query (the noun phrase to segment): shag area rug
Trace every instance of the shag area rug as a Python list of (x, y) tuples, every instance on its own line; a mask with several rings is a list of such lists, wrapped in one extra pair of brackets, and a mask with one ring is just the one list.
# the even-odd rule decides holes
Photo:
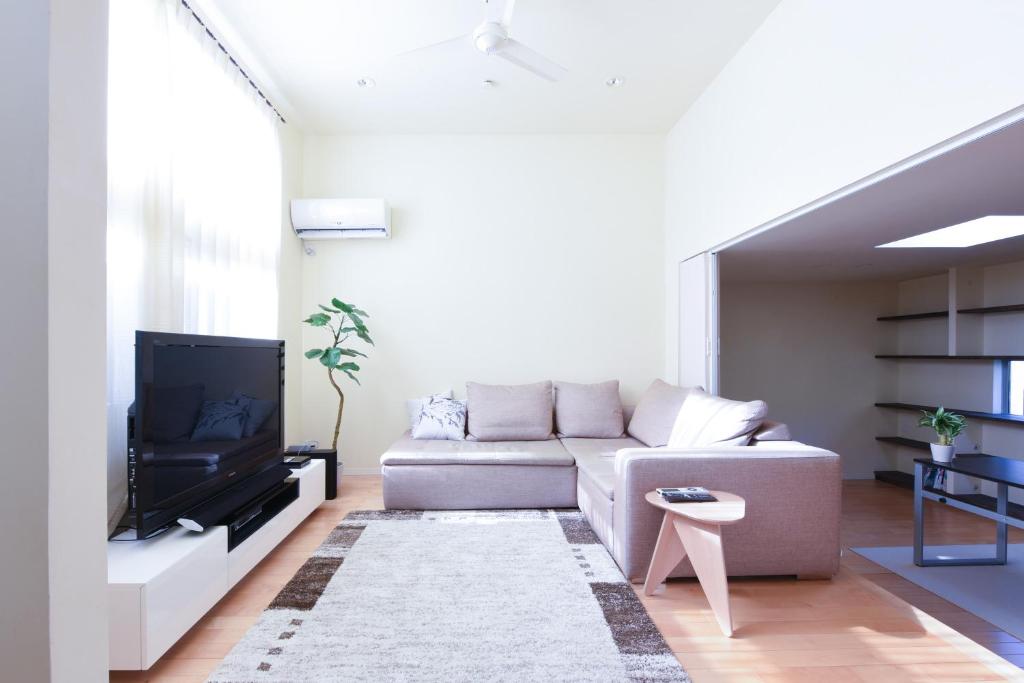
[(619, 681), (684, 682), (689, 680), (631, 588), (579, 511), (545, 510), (500, 511), (359, 511), (349, 514), (278, 595), (256, 623), (208, 680), (219, 683), (261, 681), (569, 681), (589, 682)]

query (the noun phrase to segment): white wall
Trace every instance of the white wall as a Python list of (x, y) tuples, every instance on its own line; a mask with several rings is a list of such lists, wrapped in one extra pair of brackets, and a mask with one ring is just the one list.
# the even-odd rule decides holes
[(0, 568), (0, 632), (0, 661), (4, 661), (4, 678), (23, 681), (43, 681), (49, 676), (48, 515), (48, 372), (47, 205), (48, 161), (47, 157), (49, 4), (37, 3), (5, 3), (5, 21), (0, 24), (0, 40), (4, 44), (5, 58), (0, 61), (0, 85), (5, 93), (19, 93), (0, 98), (0, 148), (0, 212), (3, 216), (3, 247), (0, 251), (0, 287), (6, 331), (17, 330), (17, 334), (0, 334), (0, 386), (0, 424), (5, 462), (18, 464), (17, 476), (0, 476), (0, 545), (5, 549)]
[(3, 679), (14, 681), (99, 681), (107, 679), (105, 505), (105, 167), (106, 1), (54, 0), (48, 3), (6, 3), (2, 32), (5, 54), (0, 70), (5, 97), (0, 105), (4, 154), (0, 162), (0, 209), (4, 217), (4, 248), (0, 250), (0, 285), (8, 334), (3, 334), (2, 403), (0, 409), (6, 461), (18, 470), (0, 478), (0, 541), (5, 551), (0, 565)]
[(766, 400), (770, 418), (788, 423), (795, 439), (840, 453), (845, 478), (872, 478), (876, 469), (890, 469), (890, 460), (876, 442), (883, 418), (873, 404), (895, 388), (895, 374), (873, 355), (882, 349), (887, 331), (874, 318), (891, 307), (895, 294), (894, 286), (882, 283), (724, 283), (721, 288), (721, 387), (723, 396), (741, 400)]
[(50, 9), (48, 302), (49, 306), (49, 548), (51, 681), (99, 681), (107, 679), (106, 525), (107, 521), (106, 454), (106, 162), (107, 0), (51, 0)]
[[(369, 325), (377, 346), (362, 364), (362, 388), (348, 383), (341, 447), (346, 467), (377, 471), (379, 454), (407, 428), (403, 400), (452, 387), (463, 396), (465, 382), (520, 383), (551, 379), (587, 382), (620, 378), (625, 399), (634, 400), (663, 367), (663, 136), (427, 136), (307, 137), (304, 152), (304, 195), (309, 196), (385, 197), (393, 206), (393, 239), (316, 242), (317, 256), (305, 258), (303, 302), (307, 313), (334, 296), (356, 303), (370, 313)], [(337, 403), (321, 366), (306, 360), (303, 382), (303, 437), (329, 442)], [(306, 329), (305, 348), (323, 346), (323, 330)]]
[(1024, 21), (1024, 4), (1011, 0), (983, 0), (967, 3), (951, 0), (828, 2), (821, 0), (784, 0), (672, 130), (667, 144), (666, 213), (666, 375), (676, 377), (676, 262), (740, 234), (1024, 103), (1019, 85), (1024, 75), (1024, 44), (1017, 36)]

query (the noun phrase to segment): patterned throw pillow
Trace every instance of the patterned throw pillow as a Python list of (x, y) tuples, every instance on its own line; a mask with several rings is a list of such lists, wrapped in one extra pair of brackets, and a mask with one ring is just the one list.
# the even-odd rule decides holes
[(464, 440), (466, 432), (466, 402), (459, 400), (437, 396), (433, 396), (427, 401), (422, 404), (419, 416), (412, 429), (412, 439), (457, 440)]
[(450, 399), (454, 398), (453, 392), (451, 389), (433, 394), (420, 398), (406, 400), (406, 406), (409, 422), (410, 431), (418, 421), (424, 406), (433, 398), (445, 398)]

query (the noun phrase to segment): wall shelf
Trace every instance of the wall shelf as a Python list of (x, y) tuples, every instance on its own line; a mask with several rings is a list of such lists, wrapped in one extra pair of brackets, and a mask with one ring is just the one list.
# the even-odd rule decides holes
[[(877, 321), (892, 322), (927, 319), (949, 318), (949, 311), (934, 311), (930, 312), (880, 316), (876, 318)], [(1024, 312), (1024, 304), (1018, 304), (1016, 305), (1009, 305), (982, 307), (978, 307), (958, 309), (957, 313), (964, 314), (993, 314), (1019, 312)]]
[[(904, 437), (892, 436), (879, 436), (875, 438), (879, 442), (917, 450), (930, 451), (930, 444), (926, 441), (921, 441)], [(972, 453), (963, 453), (957, 455), (987, 455), (987, 454), (971, 452)]]
[(992, 314), (1018, 312), (1024, 312), (1024, 304), (1017, 305), (1011, 305), (984, 307), (959, 309), (957, 313), (966, 314)]
[[(953, 408), (947, 408), (949, 411), (958, 413), (966, 417), (987, 421), (1019, 424), (1024, 425), (1024, 416), (1005, 413), (993, 413), (981, 411), (964, 410)], [(932, 411), (936, 410), (936, 406), (932, 406), (895, 402), (877, 402), (874, 406), (882, 408), (917, 412), (920, 411)]]
[(948, 318), (948, 311), (937, 311), (933, 312), (917, 313), (912, 314), (894, 315), (881, 316), (876, 318), (877, 321), (882, 321), (886, 322), (927, 319)]
[(877, 436), (876, 440), (883, 443), (921, 450), (931, 450), (928, 442), (911, 439), (903, 437), (893, 436)]
[(912, 490), (914, 485), (914, 479), (913, 475), (898, 471), (880, 471), (874, 471), (875, 479), (878, 481), (894, 485), (903, 488)]
[(1018, 355), (937, 355), (915, 354), (876, 354), (875, 358), (879, 359), (902, 360), (942, 360), (965, 361), (985, 361), (1024, 360), (1024, 356)]

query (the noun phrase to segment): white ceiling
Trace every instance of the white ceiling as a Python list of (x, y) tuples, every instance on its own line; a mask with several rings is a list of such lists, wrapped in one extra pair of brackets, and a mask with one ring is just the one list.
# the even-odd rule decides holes
[[(549, 83), (502, 60), (476, 52), (470, 44), (401, 56), (403, 52), (472, 32), (485, 16), (482, 0), (202, 0), (207, 16), (255, 73), (273, 82), (265, 85), (287, 116), (305, 130), (328, 133), (465, 133), (488, 132), (562, 133), (597, 132), (665, 132), (672, 126), (775, 7), (780, 0), (518, 0), (510, 31), (514, 38), (567, 68), (571, 74), (562, 82)], [(377, 87), (361, 90), (355, 82), (362, 77), (374, 78)], [(626, 79), (623, 86), (612, 89), (604, 82), (613, 75)], [(492, 90), (480, 86), (486, 78), (498, 82)]]
[(1011, 238), (967, 248), (905, 248), (875, 249), (878, 245), (989, 215), (1024, 215), (1024, 123), (1016, 123), (895, 175), (721, 251), (721, 278), (727, 282), (900, 280), (941, 273), (953, 266), (986, 265), (1024, 260), (1024, 237)]

